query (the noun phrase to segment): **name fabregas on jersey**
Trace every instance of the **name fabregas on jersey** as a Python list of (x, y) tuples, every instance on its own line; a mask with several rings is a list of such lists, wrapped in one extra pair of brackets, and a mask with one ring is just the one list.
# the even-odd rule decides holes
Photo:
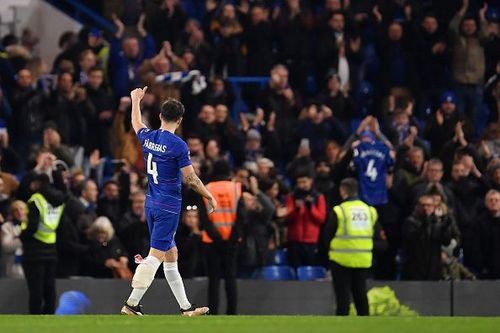
[(154, 151), (165, 153), (166, 151), (166, 145), (164, 145), (158, 144), (153, 142), (148, 139), (146, 139), (143, 145), (144, 147)]

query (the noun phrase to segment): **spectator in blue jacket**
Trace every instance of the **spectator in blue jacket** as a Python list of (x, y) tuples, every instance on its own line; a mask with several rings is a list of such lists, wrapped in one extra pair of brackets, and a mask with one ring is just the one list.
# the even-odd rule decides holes
[(122, 21), (115, 15), (113, 15), (113, 21), (117, 28), (114, 38), (111, 39), (110, 61), (111, 67), (111, 82), (114, 94), (116, 98), (127, 96), (132, 89), (140, 84), (139, 77), (137, 74), (137, 70), (144, 60), (151, 58), (155, 55), (155, 47), (153, 39), (147, 32), (144, 27), (145, 16), (141, 15), (137, 25), (137, 29), (142, 39), (143, 48), (141, 53), (140, 43), (138, 38), (129, 36), (124, 37), (124, 33), (125, 27)]

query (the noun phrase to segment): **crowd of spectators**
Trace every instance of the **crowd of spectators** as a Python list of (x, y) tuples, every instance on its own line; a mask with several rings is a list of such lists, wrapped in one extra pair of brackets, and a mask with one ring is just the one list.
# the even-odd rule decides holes
[[(250, 277), (252, 271), (268, 263), (275, 250), (287, 248), (291, 266), (325, 264), (325, 250), (318, 241), (332, 206), (339, 203), (338, 184), (349, 175), (359, 178), (361, 199), (376, 207), (388, 250), (375, 254), (373, 276), (382, 279), (418, 279), (500, 278), (500, 67), (499, 2), (466, 0), (340, 0), (228, 1), (208, 0), (197, 17), (186, 14), (194, 2), (178, 0), (119, 1), (122, 12), (105, 13), (117, 28), (111, 33), (87, 26), (79, 32), (60, 32), (60, 52), (52, 65), (37, 56), (38, 46), (32, 32), (3, 36), (0, 57), (0, 168), (1, 276), (22, 277), (23, 223), (26, 219), (26, 203), (40, 174), (47, 174), (51, 180), (62, 178), (65, 207), (57, 236), (58, 276), (130, 277), (136, 253), (146, 257), (150, 242), (145, 219), (145, 165), (141, 147), (130, 125), (131, 88), (149, 86), (142, 104), (144, 122), (154, 129), (159, 127), (159, 104), (168, 97), (180, 99), (187, 109), (179, 134), (189, 145), (192, 163), (203, 181), (210, 181), (214, 162), (225, 158), (232, 166), (234, 179), (242, 183), (247, 217), (238, 240), (240, 273)], [(205, 219), (200, 197), (186, 188), (183, 193), (183, 211), (176, 239), (179, 250), (181, 276), (187, 278), (206, 275), (202, 254), (201, 233)], [(241, 92), (244, 107), (226, 79), (232, 76), (270, 76), (265, 86), (245, 85)]]

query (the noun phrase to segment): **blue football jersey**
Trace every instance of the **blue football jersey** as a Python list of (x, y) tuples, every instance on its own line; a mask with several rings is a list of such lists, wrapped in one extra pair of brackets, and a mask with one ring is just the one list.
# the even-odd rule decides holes
[(360, 185), (360, 196), (363, 201), (370, 205), (378, 205), (387, 203), (388, 198), (387, 193), (386, 179), (388, 169), (395, 163), (390, 155), (390, 150), (383, 142), (377, 141), (372, 143), (364, 142), (360, 143), (354, 151), (354, 156), (353, 161), (358, 173), (358, 178)]
[(137, 135), (143, 149), (146, 168), (148, 179), (148, 192), (146, 199), (145, 207), (160, 209), (173, 213), (180, 214), (182, 197), (181, 199), (182, 179), (181, 168), (191, 165), (189, 150), (186, 143), (182, 139), (170, 132), (163, 130), (152, 130), (147, 128), (143, 128), (138, 131)]

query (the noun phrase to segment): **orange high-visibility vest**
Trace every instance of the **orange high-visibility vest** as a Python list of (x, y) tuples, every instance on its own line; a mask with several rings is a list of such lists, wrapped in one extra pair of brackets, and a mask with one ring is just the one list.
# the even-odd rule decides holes
[[(207, 184), (207, 188), (213, 195), (217, 202), (217, 207), (214, 212), (208, 215), (209, 222), (212, 223), (217, 231), (221, 236), (222, 240), (228, 240), (231, 235), (232, 229), (236, 221), (237, 215), (237, 206), (242, 193), (241, 184), (233, 181), (218, 181)], [(209, 236), (207, 232), (203, 230), (202, 235), (202, 242), (207, 243), (212, 243), (213, 241)], [(204, 199), (206, 205), (208, 201)]]

